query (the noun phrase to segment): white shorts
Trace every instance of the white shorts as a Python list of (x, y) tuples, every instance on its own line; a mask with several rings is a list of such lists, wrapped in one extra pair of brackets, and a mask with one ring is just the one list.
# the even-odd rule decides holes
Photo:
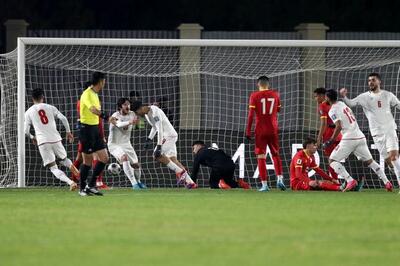
[(381, 157), (381, 158), (385, 159), (387, 158), (390, 151), (399, 150), (398, 140), (397, 133), (395, 130), (391, 130), (393, 131), (390, 131), (385, 134), (374, 136), (373, 138), (376, 149), (378, 150)]
[(115, 157), (120, 164), (122, 164), (121, 158), (123, 157), (121, 156), (127, 155), (128, 159), (131, 164), (137, 164), (138, 162), (138, 158), (136, 153), (132, 145), (128, 144), (129, 145), (108, 145), (108, 149), (111, 154)]
[(163, 141), (163, 143), (161, 149), (161, 153), (167, 157), (177, 157), (177, 150), (176, 145), (177, 137), (166, 137)]
[(368, 148), (367, 143), (365, 138), (361, 138), (363, 139), (353, 140), (341, 140), (340, 142), (331, 154), (329, 158), (330, 159), (334, 160), (339, 162), (348, 158), (351, 153), (355, 153), (353, 154), (359, 159), (357, 160), (366, 161), (367, 161), (373, 158)]
[(39, 146), (38, 147), (43, 161), (43, 165), (45, 166), (56, 161), (56, 158), (63, 159), (67, 158), (67, 154), (65, 149), (60, 140), (59, 142), (53, 143), (45, 143)]

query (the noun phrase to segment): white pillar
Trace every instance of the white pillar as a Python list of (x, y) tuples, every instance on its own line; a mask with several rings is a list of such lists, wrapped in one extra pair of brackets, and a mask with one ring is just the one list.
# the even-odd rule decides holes
[[(200, 56), (200, 47), (180, 47), (180, 72), (182, 73), (180, 76), (180, 129), (200, 129), (201, 123), (201, 91), (200, 68), (201, 59)], [(203, 28), (200, 24), (182, 24), (177, 28), (180, 32), (180, 39), (201, 39), (201, 32)]]
[[(304, 79), (302, 83), (304, 87), (302, 87), (304, 100), (303, 125), (304, 129), (317, 130), (319, 125), (319, 117), (317, 113), (317, 105), (313, 98), (313, 92), (316, 87), (325, 87), (325, 81), (326, 73), (322, 70), (314, 70), (304, 72)], [(325, 69), (325, 48), (302, 48), (301, 64), (303, 69)], [(295, 27), (295, 28), (300, 34), (304, 40), (326, 40), (326, 32), (330, 28), (322, 23), (302, 23)]]

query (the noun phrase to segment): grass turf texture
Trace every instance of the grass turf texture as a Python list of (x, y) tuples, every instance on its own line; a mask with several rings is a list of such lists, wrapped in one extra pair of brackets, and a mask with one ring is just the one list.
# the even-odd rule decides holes
[(310, 192), (287, 192), (273, 191), (266, 193), (259, 193), (254, 190), (223, 191), (203, 189), (192, 191), (181, 189), (159, 189), (143, 191), (134, 191), (126, 189), (117, 189), (105, 192), (105, 196), (82, 198), (75, 193), (60, 189), (0, 189), (0, 265), (210, 265), (400, 265), (400, 195), (382, 191), (364, 191), (360, 193)]

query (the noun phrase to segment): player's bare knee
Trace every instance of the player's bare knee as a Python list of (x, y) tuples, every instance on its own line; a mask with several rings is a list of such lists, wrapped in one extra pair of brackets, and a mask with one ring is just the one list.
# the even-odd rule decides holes
[(121, 156), (121, 161), (124, 162), (128, 160), (128, 158), (126, 154), (125, 154)]
[(48, 164), (45, 166), (49, 168), (55, 166), (56, 164), (56, 162), (52, 162)]
[(373, 159), (371, 159), (363, 162), (365, 166), (369, 166), (373, 161)]
[(257, 157), (257, 159), (265, 159), (266, 157), (266, 155), (264, 154), (258, 154)]

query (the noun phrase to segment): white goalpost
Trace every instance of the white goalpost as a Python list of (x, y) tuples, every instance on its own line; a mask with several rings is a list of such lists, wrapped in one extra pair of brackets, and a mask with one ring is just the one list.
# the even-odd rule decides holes
[[(24, 136), (24, 112), (31, 105), (30, 94), (32, 89), (39, 87), (45, 90), (45, 101), (55, 106), (68, 118), (71, 128), (75, 128), (77, 117), (76, 104), (85, 83), (94, 71), (104, 72), (107, 76), (105, 89), (100, 94), (103, 109), (110, 113), (116, 111), (116, 103), (119, 96), (139, 99), (146, 103), (159, 105), (167, 115), (178, 132), (178, 159), (190, 170), (192, 164), (191, 143), (197, 140), (203, 140), (208, 144), (215, 143), (233, 157), (237, 165), (236, 176), (249, 179), (253, 186), (257, 183), (257, 164), (253, 153), (254, 144), (244, 142), (244, 133), (247, 116), (248, 99), (251, 92), (256, 90), (256, 78), (264, 74), (270, 77), (272, 86), (281, 94), (282, 110), (279, 116), (280, 140), (285, 184), (289, 186), (289, 165), (293, 152), (300, 147), (304, 137), (317, 137), (319, 125), (316, 103), (313, 98), (313, 90), (318, 87), (337, 89), (347, 87), (351, 98), (367, 90), (367, 75), (372, 72), (381, 73), (384, 88), (397, 95), (400, 69), (400, 41), (248, 40), (145, 39), (91, 39), (57, 38), (19, 38), (17, 50), (0, 56), (1, 121), (0, 134), (0, 187), (61, 186), (42, 165), (40, 156), (36, 148)], [(134, 131), (132, 140), (143, 169), (143, 180), (151, 187), (175, 187), (175, 176), (152, 160), (151, 154), (141, 147), (149, 132), (148, 126), (142, 123)], [(367, 188), (382, 188), (382, 182), (352, 156), (345, 164), (351, 174), (357, 177), (363, 175), (367, 177)], [(355, 108), (354, 112), (362, 130), (367, 137), (374, 159), (383, 163), (373, 145), (365, 116), (360, 108)], [(116, 187), (126, 187), (130, 181), (121, 173), (118, 177), (106, 174), (105, 182)], [(271, 158), (267, 158), (269, 180), (274, 188), (276, 179)], [(65, 144), (70, 159), (75, 157), (77, 144)], [(319, 149), (318, 156), (322, 168), (327, 169), (327, 159)], [(207, 186), (207, 169), (202, 169), (200, 186)], [(397, 185), (396, 178), (386, 171), (390, 179)], [(74, 130), (76, 140), (79, 132)], [(63, 138), (65, 133), (60, 125)]]

